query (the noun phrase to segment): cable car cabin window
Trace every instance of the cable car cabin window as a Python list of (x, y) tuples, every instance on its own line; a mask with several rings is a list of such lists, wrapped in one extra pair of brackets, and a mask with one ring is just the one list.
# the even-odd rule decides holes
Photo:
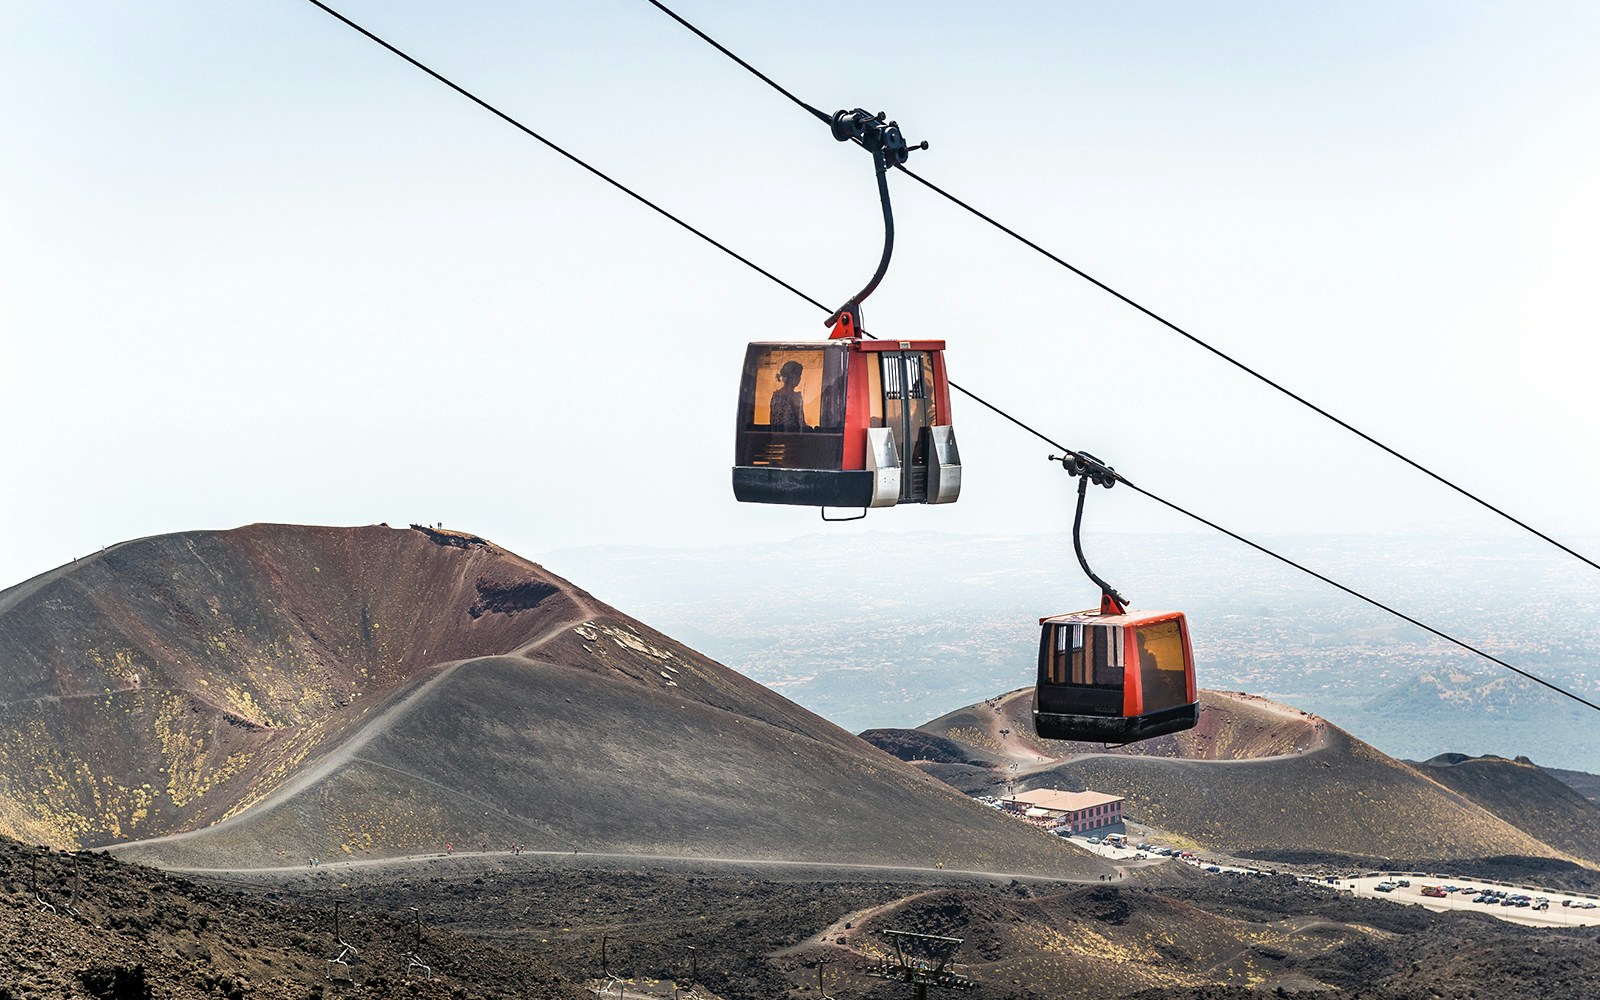
[(917, 384), (915, 388), (919, 398), (925, 402), (925, 425), (932, 426), (939, 424), (936, 394), (930, 389), (935, 383), (933, 357), (932, 352), (919, 352), (912, 357), (920, 361), (920, 370), (917, 374)]
[(1175, 619), (1138, 627), (1134, 631), (1135, 646), (1139, 661), (1140, 682), (1143, 695), (1143, 713), (1149, 713), (1188, 704), (1184, 648), (1180, 622)]
[(847, 352), (844, 348), (752, 344), (748, 347), (741, 386), (735, 465), (809, 469), (837, 469), (842, 463)]
[(881, 356), (877, 362), (868, 364), (869, 426), (875, 428), (885, 427), (884, 412), (883, 363)]
[(1058, 654), (1064, 662), (1066, 676), (1062, 683), (1122, 689), (1124, 676), (1122, 666), (1116, 655), (1118, 648), (1114, 629), (1102, 626), (1089, 626), (1075, 624), (1057, 628), (1057, 642)]
[(1076, 714), (1120, 714), (1123, 706), (1124, 667), (1122, 661), (1121, 629), (1113, 626), (1074, 624), (1053, 624), (1046, 638), (1046, 654), (1042, 659), (1037, 695), (1038, 707), (1042, 711)]

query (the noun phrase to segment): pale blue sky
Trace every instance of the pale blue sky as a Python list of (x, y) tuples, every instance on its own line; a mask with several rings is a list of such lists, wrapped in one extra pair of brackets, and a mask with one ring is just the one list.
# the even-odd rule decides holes
[[(735, 383), (746, 340), (822, 336), (818, 312), (638, 206), (303, 2), (0, 4), (0, 419), (1, 587), (127, 537), (264, 520), (340, 524), (444, 520), (527, 554), (590, 544), (749, 542), (813, 533), (814, 511), (735, 504), (728, 484)], [(681, 0), (679, 11), (818, 107), (883, 109), (931, 146), (911, 166), (1200, 335), (1536, 524), (1577, 537), (1592, 531), (1600, 464), (1596, 449), (1594, 276), (1600, 265), (1600, 14), (1594, 3), (745, 3)], [(1069, 444), (1099, 454), (1147, 488), (1245, 532), (1359, 532), (1437, 523), (1491, 538), (1505, 527), (910, 183), (895, 177), (898, 254), (865, 317), (883, 335), (947, 338), (952, 376)], [(840, 302), (876, 264), (880, 235), (869, 160), (642, 1), (421, 4), (351, 0), (346, 14), (822, 300)], [(1035, 442), (957, 397), (953, 407), (967, 474), (955, 507), (885, 511), (825, 536), (848, 546), (861, 530), (1061, 531), (1072, 485)], [(1123, 532), (1186, 528), (1134, 494), (1096, 494), (1096, 523)]]

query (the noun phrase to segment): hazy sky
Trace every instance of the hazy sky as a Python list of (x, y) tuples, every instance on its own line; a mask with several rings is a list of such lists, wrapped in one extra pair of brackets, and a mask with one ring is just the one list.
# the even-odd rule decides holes
[[(528, 555), (580, 545), (762, 541), (816, 532), (814, 510), (735, 504), (729, 487), (736, 381), (747, 340), (822, 337), (820, 312), (686, 234), (300, 0), (59, 4), (0, 1), (0, 409), (0, 587), (132, 536), (267, 521), (338, 524), (443, 520)], [(676, 0), (680, 12), (817, 107), (883, 109), (931, 147), (911, 167), (1219, 346), (1539, 526), (1558, 533), (1590, 532), (1600, 481), (1594, 377), (1600, 231), (1600, 4), (1579, 3), (747, 3)], [(898, 253), (864, 318), (882, 336), (946, 338), (951, 376), (1069, 444), (1096, 453), (1145, 487), (1245, 532), (1357, 532), (1442, 524), (1493, 537), (1497, 521), (908, 181), (894, 177)], [(872, 273), (882, 238), (869, 159), (641, 0), (423, 3), (341, 0), (347, 15), (823, 301), (840, 303)], [(1055, 532), (1066, 527), (1072, 484), (1039, 443), (957, 396), (952, 407), (967, 475), (954, 507), (883, 511), (826, 535), (848, 545), (864, 530)], [(1127, 490), (1095, 493), (1094, 523), (1119, 531), (1168, 531), (1189, 526)]]

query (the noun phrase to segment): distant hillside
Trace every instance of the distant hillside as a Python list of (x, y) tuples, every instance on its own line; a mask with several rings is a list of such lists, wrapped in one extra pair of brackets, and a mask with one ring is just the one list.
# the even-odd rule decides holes
[[(869, 530), (865, 535), (812, 535), (784, 543), (785, 573), (773, 574), (755, 548), (599, 548), (550, 554), (550, 563), (673, 635), (696, 635), (696, 647), (849, 729), (911, 726), (1031, 680), (1037, 663), (1038, 616), (1090, 606), (1099, 596), (1082, 581), (1063, 593), (1062, 565), (1074, 565), (1071, 534), (967, 535)], [(1462, 650), (1439, 647), (1436, 639), (1288, 568), (1208, 534), (1098, 534), (1096, 568), (1112, 580), (1136, 581), (1140, 607), (1184, 609), (1191, 627), (1203, 686), (1260, 693), (1327, 718), (1391, 755), (1420, 759), (1459, 745), (1600, 773), (1600, 733), (1589, 710)], [(1387, 593), (1406, 594), (1406, 612), (1460, 637), (1483, 636), (1485, 608), (1501, 621), (1539, 621), (1539, 627), (1496, 631), (1496, 655), (1594, 701), (1600, 693), (1593, 666), (1600, 643), (1600, 593), (1584, 576), (1549, 572), (1537, 541), (1409, 531), (1390, 535), (1288, 535), (1271, 539), (1274, 547), (1337, 579), (1383, 579)], [(797, 593), (790, 579), (827, 580), (829, 585)], [(1438, 570), (1441, 552), (1451, 554), (1448, 580)]]
[(1600, 807), (1574, 789), (1525, 758), (1510, 760), (1496, 756), (1470, 757), (1441, 755), (1415, 766), (1423, 773), (1461, 794), (1534, 837), (1590, 863), (1600, 866)]
[(0, 593), (0, 832), (65, 847), (113, 842), (125, 858), (173, 867), (252, 867), (345, 857), (379, 857), (520, 846), (540, 850), (850, 862), (1093, 877), (1107, 867), (1032, 829), (1019, 827), (803, 709), (597, 601), (571, 584), (475, 536), (428, 529), (255, 527), (133, 541)]
[(1592, 802), (1600, 804), (1600, 775), (1579, 771), (1555, 768), (1545, 767), (1545, 771), (1554, 776)]
[[(1278, 856), (1288, 853), (1365, 858), (1472, 859), (1505, 855), (1588, 860), (1510, 823), (1498, 807), (1493, 809), (1380, 752), (1314, 716), (1255, 697), (1233, 693), (1202, 691), (1200, 724), (1190, 732), (1118, 748), (1040, 740), (1031, 733), (1031, 689), (951, 713), (920, 728), (921, 733), (959, 742), (1010, 761), (984, 773), (967, 768), (952, 782), (971, 794), (981, 780), (991, 791), (1013, 781), (1018, 788), (1092, 789), (1125, 797), (1127, 817), (1222, 852)], [(1559, 822), (1553, 811), (1541, 831)], [(1572, 807), (1569, 816), (1588, 815)]]

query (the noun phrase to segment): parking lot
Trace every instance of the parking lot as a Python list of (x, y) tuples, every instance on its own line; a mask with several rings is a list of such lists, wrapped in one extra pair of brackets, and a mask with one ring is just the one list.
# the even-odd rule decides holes
[(1156, 850), (1142, 849), (1131, 843), (1124, 847), (1119, 847), (1089, 835), (1075, 835), (1069, 838), (1069, 842), (1079, 848), (1111, 860), (1132, 862), (1134, 868), (1146, 863), (1152, 864), (1170, 860), (1180, 860), (1173, 855), (1163, 855)]
[[(1308, 880), (1367, 898), (1382, 899), (1406, 905), (1419, 905), (1437, 912), (1452, 910), (1479, 911), (1506, 921), (1531, 926), (1600, 926), (1600, 897), (1560, 892), (1543, 888), (1444, 876), (1389, 873), (1350, 878)], [(1219, 864), (1203, 856), (1185, 858), (1131, 845), (1116, 846), (1090, 836), (1072, 836), (1069, 841), (1076, 846), (1111, 860), (1138, 864), (1177, 860), (1215, 874), (1256, 874), (1255, 869)], [(1440, 886), (1446, 889), (1444, 896), (1422, 895), (1423, 886)], [(1503, 904), (1504, 897), (1527, 896), (1528, 905)], [(1500, 894), (1491, 901), (1474, 902), (1490, 892)], [(1537, 908), (1542, 898), (1546, 907)]]
[[(1339, 879), (1332, 885), (1363, 897), (1388, 899), (1393, 902), (1424, 906), (1433, 911), (1462, 910), (1483, 912), (1508, 921), (1531, 926), (1600, 926), (1600, 902), (1594, 898), (1533, 887), (1440, 876), (1414, 875), (1374, 875), (1351, 879)], [(1533, 902), (1542, 897), (1548, 901), (1548, 909), (1503, 905), (1499, 902), (1473, 902), (1485, 889), (1528, 896)], [(1458, 891), (1448, 892), (1442, 897), (1421, 895), (1423, 885), (1455, 886)], [(1381, 884), (1393, 884), (1397, 880), (1410, 882), (1383, 892), (1376, 888)], [(1592, 903), (1594, 909), (1585, 908)]]

